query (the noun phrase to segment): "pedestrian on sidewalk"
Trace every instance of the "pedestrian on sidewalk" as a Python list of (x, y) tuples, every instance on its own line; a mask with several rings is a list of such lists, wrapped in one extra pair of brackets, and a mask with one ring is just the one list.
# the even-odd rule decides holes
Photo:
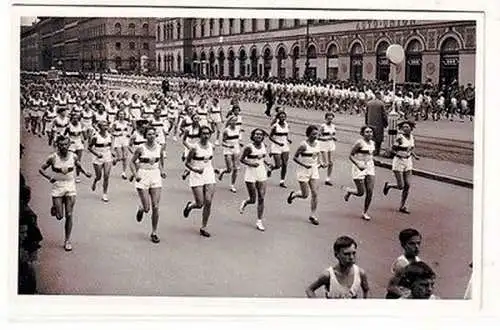
[(367, 108), (365, 118), (365, 125), (372, 127), (373, 131), (373, 139), (375, 143), (375, 147), (374, 156), (378, 156), (380, 153), (381, 145), (383, 141), (384, 137), (384, 130), (388, 125), (388, 120), (383, 101), (382, 100), (382, 95), (380, 91), (375, 92), (376, 99), (370, 100), (367, 104)]
[(399, 212), (407, 214), (410, 213), (406, 205), (409, 193), (413, 166), (412, 158), (419, 159), (419, 158), (414, 152), (415, 142), (412, 132), (415, 127), (415, 123), (408, 121), (404, 121), (398, 124), (398, 128), (401, 132), (396, 138), (392, 149), (395, 154), (392, 164), (392, 170), (396, 179), (397, 184), (391, 184), (387, 182), (384, 183), (383, 193), (386, 197), (391, 188), (392, 189), (402, 190)]
[(364, 209), (362, 215), (362, 219), (368, 221), (372, 219), (367, 213), (372, 200), (375, 177), (375, 167), (373, 157), (375, 146), (373, 139), (373, 131), (371, 127), (363, 126), (360, 131), (362, 138), (356, 141), (350, 153), (349, 159), (352, 163), (352, 175), (356, 188), (342, 187), (345, 192), (344, 200), (348, 202), (350, 196), (353, 195), (360, 197), (365, 196)]
[(156, 128), (151, 125), (144, 129), (146, 142), (138, 147), (135, 151), (131, 161), (131, 171), (136, 181), (135, 185), (139, 196), (141, 205), (139, 207), (136, 214), (136, 220), (141, 223), (144, 213), (149, 213), (150, 205), (152, 210), (152, 230), (150, 238), (153, 243), (159, 243), (160, 241), (157, 231), (159, 219), (159, 204), (161, 196), (162, 181), (166, 176), (164, 169), (164, 149), (162, 145), (156, 141)]
[[(59, 221), (65, 216), (65, 233), (64, 248), (67, 252), (72, 250), (71, 241), (70, 243), (73, 224), (73, 210), (76, 199), (75, 168), (78, 168), (88, 179), (92, 175), (83, 169), (75, 154), (69, 151), (70, 141), (68, 137), (60, 135), (56, 138), (56, 152), (50, 155), (40, 168), (39, 173), (53, 184), (51, 192), (52, 200), (52, 206), (50, 210), (51, 215), (56, 217)], [(51, 168), (53, 174), (51, 176), (46, 173), (47, 168)]]
[(316, 298), (315, 291), (321, 287), (325, 289), (325, 295), (327, 299), (364, 299), (368, 298), (369, 286), (366, 273), (363, 269), (356, 265), (356, 261), (357, 243), (351, 237), (345, 236), (338, 237), (333, 246), (334, 257), (338, 260), (337, 264), (326, 269), (306, 290), (306, 294), (308, 298)]

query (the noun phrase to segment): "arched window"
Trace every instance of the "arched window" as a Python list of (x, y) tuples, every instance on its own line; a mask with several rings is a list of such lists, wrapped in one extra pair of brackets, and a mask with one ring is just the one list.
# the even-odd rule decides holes
[(408, 82), (418, 83), (422, 82), (422, 53), (421, 55), (422, 49), (422, 45), (418, 39), (414, 39), (407, 45), (405, 56), (406, 60), (405, 77), (405, 81)]
[(135, 35), (135, 25), (134, 23), (130, 23), (128, 27), (129, 31), (130, 36), (131, 35)]
[(165, 24), (161, 26), (163, 26), (163, 40), (167, 40), (167, 25)]
[(181, 25), (178, 21), (177, 23), (177, 39), (180, 39), (181, 37)]
[(122, 61), (121, 57), (117, 56), (116, 58), (115, 56), (115, 68), (117, 69), (121, 67), (122, 65)]
[(230, 36), (232, 34), (234, 34), (234, 19), (230, 18), (232, 19), (229, 19), (229, 32)]
[(440, 83), (448, 86), (454, 83), (458, 82), (459, 70), (459, 44), (456, 39), (452, 37), (448, 37), (441, 45), (440, 54)]
[(162, 59), (160, 54), (158, 54), (157, 59), (157, 70), (160, 71), (161, 69), (161, 59)]
[(223, 19), (219, 19), (219, 35), (223, 35), (223, 29), (224, 21)]
[(377, 61), (376, 66), (376, 79), (382, 81), (389, 81), (390, 69), (390, 63), (387, 57), (386, 58), (386, 53), (387, 49), (389, 46), (388, 42), (384, 41), (383, 41), (379, 43), (376, 52)]
[(115, 25), (115, 33), (116, 35), (120, 35), (121, 33), (121, 25), (118, 21)]
[(239, 71), (239, 75), (243, 77), (246, 75), (245, 69), (246, 67), (246, 63), (247, 57), (246, 53), (244, 49), (241, 49), (239, 55), (239, 65), (240, 63)]
[(167, 71), (167, 56), (165, 53), (163, 56), (163, 63), (164, 61), (163, 66), (163, 71)]
[(213, 36), (214, 34), (214, 19), (210, 19), (209, 22), (209, 32), (210, 36)]
[(316, 47), (312, 44), (310, 45), (309, 46), (307, 51), (307, 55), (309, 59), (313, 59), (317, 58), (317, 56)]
[(298, 78), (299, 76), (299, 69), (297, 64), (299, 57), (299, 47), (297, 46), (295, 46), (292, 51), (292, 62), (293, 74), (293, 78)]
[(224, 75), (224, 66), (225, 56), (223, 51), (221, 50), (219, 53), (218, 59), (219, 65), (218, 75), (221, 77), (225, 76)]
[(197, 35), (196, 31), (197, 27), (196, 25), (193, 25), (192, 30), (192, 35), (193, 39), (195, 39)]
[(145, 35), (149, 35), (149, 27), (148, 23), (144, 23), (142, 27), (142, 34)]
[(356, 42), (352, 47), (350, 53), (350, 78), (355, 82), (359, 82), (362, 80), (363, 74), (363, 49), (360, 43)]
[(337, 80), (338, 76), (338, 69), (339, 65), (338, 54), (338, 49), (336, 45), (332, 43), (328, 48), (327, 51), (327, 79), (332, 80)]
[(285, 61), (287, 56), (286, 53), (285, 49), (282, 47), (280, 47), (277, 54), (277, 62), (278, 74), (278, 78), (284, 79), (286, 76), (286, 67), (284, 64)]
[(201, 23), (201, 36), (202, 38), (205, 37), (205, 20), (202, 19), (200, 25)]
[(137, 66), (137, 62), (135, 57), (131, 56), (133, 57), (129, 57), (129, 67), (131, 70), (135, 70)]
[(264, 22), (264, 27), (265, 31), (268, 31), (270, 28), (270, 19), (265, 19)]

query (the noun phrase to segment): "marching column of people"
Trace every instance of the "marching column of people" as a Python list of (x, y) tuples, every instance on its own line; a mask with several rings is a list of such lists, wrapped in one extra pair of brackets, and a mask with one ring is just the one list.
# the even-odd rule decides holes
[[(38, 125), (37, 115), (34, 126), (26, 126), (34, 136), (42, 137), (47, 132), (49, 145), (53, 145), (55, 149), (40, 168), (40, 174), (53, 184), (51, 214), (59, 220), (65, 219), (65, 234), (63, 247), (67, 251), (73, 250), (71, 235), (73, 227), (73, 210), (76, 198), (76, 183), (80, 183), (79, 173), (92, 177), (81, 165), (85, 147), (93, 156), (94, 177), (90, 188), (94, 192), (102, 178), (102, 201), (109, 203), (108, 191), (111, 170), (118, 162), (121, 166), (121, 178), (134, 181), (140, 203), (135, 216), (138, 223), (152, 209), (152, 226), (150, 238), (153, 243), (160, 243), (158, 231), (162, 190), (168, 138), (175, 143), (179, 134), (185, 147), (181, 158), (186, 169), (182, 175), (183, 180), (189, 178), (188, 184), (193, 194), (193, 201), (188, 201), (181, 214), (187, 218), (194, 209), (202, 209), (200, 236), (208, 238), (213, 235), (207, 230), (216, 189), (216, 175), (221, 181), (225, 174), (231, 174), (230, 190), (235, 194), (240, 162), (245, 166), (243, 178), (249, 197), (241, 202), (239, 210), (242, 215), (247, 206), (257, 203), (256, 229), (264, 232), (264, 208), (268, 181), (274, 170), (280, 169), (279, 187), (285, 188), (290, 145), (290, 128), (286, 120), (286, 112), (279, 110), (270, 124), (269, 131), (258, 128), (252, 130), (249, 135), (250, 143), (243, 145), (243, 120), (237, 98), (225, 116), (216, 97), (208, 100), (202, 96), (196, 103), (194, 93), (153, 92), (143, 95), (115, 92), (98, 85), (71, 84), (51, 86), (29, 85), (24, 88), (22, 112), (39, 111), (40, 98), (49, 100), (41, 117), (48, 122), (42, 127)], [(318, 226), (318, 182), (321, 168), (326, 168), (325, 184), (330, 186), (334, 167), (336, 136), (333, 111), (327, 111), (324, 123), (307, 127), (304, 140), (297, 146), (293, 159), (297, 165), (296, 176), (300, 190), (290, 192), (286, 200), (290, 205), (297, 198), (305, 199), (311, 196), (309, 222)], [(325, 287), (328, 298), (367, 298), (369, 290), (366, 272), (355, 264), (357, 244), (352, 238), (343, 236), (336, 241), (333, 248), (338, 264), (327, 269), (307, 290), (307, 295), (313, 297), (317, 288)], [(405, 276), (397, 270), (388, 288), (388, 297), (431, 298), (434, 273), (430, 267), (418, 259), (418, 246), (411, 252), (408, 246), (419, 245), (421, 236), (416, 230), (400, 234), (401, 244), (405, 250)], [(373, 194), (375, 171), (373, 160), (377, 147), (373, 140), (374, 129), (368, 125), (360, 129), (361, 138), (355, 142), (349, 156), (352, 167), (352, 176), (356, 189), (344, 188), (346, 202), (353, 195), (366, 197), (362, 216), (363, 220), (372, 220), (368, 213)], [(413, 121), (399, 123), (400, 132), (393, 147), (394, 155), (393, 169), (397, 184), (384, 183), (383, 194), (387, 195), (390, 189), (403, 190), (399, 211), (409, 215), (407, 205), (413, 158), (418, 159), (414, 152)], [(220, 149), (226, 165), (222, 170), (214, 165), (214, 158)], [(404, 295), (398, 286), (404, 286), (411, 293)], [(274, 160), (274, 164), (266, 160), (267, 155)], [(220, 127), (226, 117), (225, 128)], [(31, 89), (41, 91), (32, 94)], [(176, 158), (168, 156), (168, 161)]]

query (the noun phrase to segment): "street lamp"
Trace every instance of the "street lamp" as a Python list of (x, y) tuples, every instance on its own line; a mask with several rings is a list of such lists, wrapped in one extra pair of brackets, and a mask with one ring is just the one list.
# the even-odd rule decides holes
[(309, 78), (309, 70), (310, 64), (308, 48), (309, 50), (309, 25), (310, 21), (308, 18), (306, 21), (306, 60), (305, 65), (304, 78), (307, 79)]

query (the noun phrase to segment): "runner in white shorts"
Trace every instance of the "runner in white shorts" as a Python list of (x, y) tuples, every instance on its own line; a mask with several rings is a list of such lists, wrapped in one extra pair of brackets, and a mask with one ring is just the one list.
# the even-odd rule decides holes
[(117, 159), (115, 160), (122, 162), (122, 171), (121, 175), (122, 179), (126, 180), (127, 178), (126, 174), (127, 164), (127, 151), (129, 144), (129, 123), (125, 119), (125, 110), (119, 110), (116, 115), (116, 120), (112, 123), (111, 128), (111, 132), (113, 137), (113, 141), (112, 145), (115, 152)]
[(249, 136), (252, 143), (248, 144), (243, 150), (240, 160), (242, 164), (246, 165), (244, 180), (248, 191), (249, 199), (243, 201), (240, 205), (240, 212), (242, 215), (247, 205), (254, 204), (257, 200), (257, 217), (256, 226), (258, 230), (263, 231), (265, 230), (263, 223), (264, 204), (266, 189), (267, 174), (266, 167), (270, 165), (265, 162), (265, 159), (267, 152), (263, 141), (266, 134), (262, 129), (254, 129)]
[[(70, 151), (75, 153), (79, 162), (81, 162), (84, 148), (83, 139), (83, 134), (84, 130), (80, 122), (80, 115), (77, 113), (72, 113), (70, 116), (70, 121), (65, 131), (65, 135), (70, 137)], [(80, 183), (80, 176), (79, 178), (80, 171), (76, 168), (76, 180), (75, 178), (76, 183)]]
[(153, 243), (159, 243), (160, 241), (157, 232), (159, 217), (159, 204), (161, 196), (162, 179), (166, 177), (163, 166), (164, 162), (163, 160), (164, 154), (162, 146), (156, 142), (156, 129), (150, 126), (145, 129), (145, 136), (146, 142), (137, 148), (132, 158), (131, 162), (133, 165), (131, 169), (136, 181), (135, 185), (140, 199), (140, 205), (136, 215), (136, 220), (141, 223), (144, 213), (148, 213), (151, 205), (152, 213), (152, 230), (150, 238)]
[(102, 177), (103, 179), (103, 191), (102, 200), (107, 203), (109, 201), (107, 193), (108, 193), (109, 181), (110, 172), (114, 157), (111, 150), (112, 146), (112, 137), (108, 130), (109, 126), (106, 121), (101, 121), (97, 124), (98, 130), (96, 133), (91, 139), (88, 149), (94, 156), (93, 165), (96, 176), (91, 187), (92, 191), (95, 191), (97, 184)]
[(375, 150), (375, 145), (373, 139), (373, 129), (368, 126), (363, 126), (360, 131), (363, 138), (356, 141), (350, 153), (349, 159), (352, 163), (352, 175), (356, 188), (342, 187), (345, 191), (344, 201), (345, 199), (346, 203), (351, 195), (360, 197), (366, 194), (365, 198), (364, 209), (362, 215), (362, 219), (368, 221), (372, 219), (367, 213), (372, 200), (375, 174), (375, 167), (373, 159), (373, 154)]
[(231, 184), (230, 191), (234, 193), (236, 192), (235, 184), (237, 179), (238, 167), (237, 163), (240, 152), (240, 143), (241, 137), (240, 132), (240, 128), (236, 125), (237, 119), (235, 116), (231, 116), (228, 120), (227, 125), (223, 132), (222, 142), (224, 159), (226, 164), (226, 168), (222, 170), (218, 170), (219, 174), (218, 178), (222, 181), (224, 174), (228, 173), (232, 173), (231, 180)]
[(188, 201), (183, 211), (184, 218), (188, 217), (192, 209), (199, 209), (203, 208), (202, 217), (202, 226), (200, 229), (200, 235), (204, 237), (210, 237), (211, 235), (206, 229), (211, 210), (213, 196), (215, 191), (215, 175), (214, 168), (212, 164), (212, 159), (214, 154), (213, 150), (213, 146), (209, 141), (212, 132), (210, 128), (206, 126), (202, 126), (199, 133), (200, 137), (199, 143), (197, 143), (189, 150), (185, 164), (190, 172), (189, 184), (192, 190), (194, 198), (194, 202)]
[(413, 151), (415, 146), (414, 137), (412, 133), (416, 123), (409, 121), (404, 121), (398, 124), (398, 129), (402, 132), (395, 138), (395, 143), (392, 148), (395, 153), (393, 160), (392, 167), (393, 172), (396, 179), (397, 184), (389, 184), (389, 182), (385, 182), (382, 194), (387, 195), (390, 189), (397, 189), (402, 191), (400, 207), (398, 212), (409, 214), (406, 203), (409, 193), (413, 164), (412, 158), (419, 159)]
[(273, 167), (268, 170), (268, 176), (272, 176), (272, 171), (277, 169), (281, 169), (280, 178), (280, 187), (286, 188), (285, 181), (289, 156), (289, 145), (291, 142), (288, 137), (289, 131), (288, 123), (286, 121), (287, 116), (286, 113), (281, 111), (276, 114), (275, 122), (272, 126), (269, 136), (271, 143), (270, 153), (273, 157), (275, 163)]
[[(67, 252), (73, 250), (70, 242), (73, 222), (73, 208), (76, 200), (75, 169), (78, 169), (88, 177), (92, 176), (82, 168), (74, 153), (69, 151), (70, 141), (66, 136), (59, 135), (55, 142), (56, 152), (50, 155), (41, 167), (39, 173), (53, 184), (51, 193), (52, 199), (51, 215), (56, 217), (59, 221), (65, 216), (65, 233), (64, 248)], [(53, 175), (51, 176), (46, 173), (46, 169), (51, 168)]]
[(336, 147), (335, 143), (336, 139), (336, 131), (335, 126), (333, 123), (334, 114), (331, 112), (326, 112), (325, 115), (325, 123), (322, 124), (320, 128), (320, 133), (318, 139), (321, 153), (322, 163), (327, 166), (327, 176), (325, 181), (325, 185), (332, 186), (331, 179), (331, 175), (333, 171), (333, 154)]
[(308, 220), (314, 225), (319, 225), (316, 213), (318, 202), (317, 181), (319, 178), (319, 165), (320, 167), (319, 156), (320, 152), (318, 139), (319, 129), (316, 125), (309, 125), (306, 130), (306, 135), (307, 139), (300, 144), (294, 156), (294, 161), (299, 165), (297, 168), (297, 177), (300, 187), (300, 191), (291, 191), (287, 199), (287, 204), (291, 204), (295, 198), (307, 199), (310, 189), (311, 195), (311, 212)]
[(210, 108), (210, 121), (212, 125), (212, 129), (214, 130), (216, 134), (215, 139), (216, 140), (215, 144), (218, 145), (220, 140), (221, 129), (222, 123), (222, 116), (221, 109), (218, 98), (214, 98), (212, 102), (212, 104)]
[[(198, 114), (194, 113), (190, 118), (185, 118), (185, 122), (190, 124), (185, 126), (183, 139), (184, 151), (180, 160), (185, 161), (190, 150), (193, 146), (199, 142), (200, 131), (200, 127), (199, 122), (200, 118)], [(187, 167), (181, 176), (184, 181), (190, 173)]]

